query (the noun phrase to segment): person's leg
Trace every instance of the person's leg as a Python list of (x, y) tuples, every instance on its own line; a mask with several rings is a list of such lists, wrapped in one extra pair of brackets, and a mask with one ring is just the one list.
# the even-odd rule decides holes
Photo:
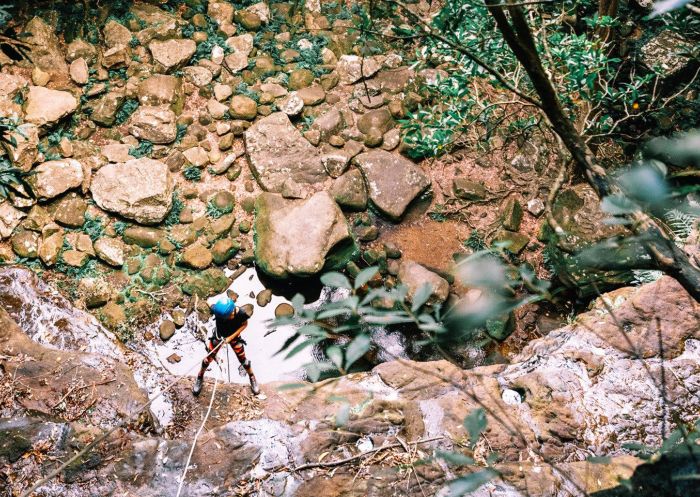
[(240, 341), (234, 341), (231, 345), (241, 365), (245, 370), (248, 375), (250, 382), (252, 392), (256, 395), (260, 392), (260, 390), (250, 362), (246, 357), (243, 343)]
[(201, 368), (196, 378), (192, 391), (195, 396), (198, 396), (201, 392), (203, 385), (203, 377), (210, 364), (214, 361), (219, 350), (217, 347), (220, 341), (213, 337), (207, 342), (206, 348), (208, 353), (202, 361)]

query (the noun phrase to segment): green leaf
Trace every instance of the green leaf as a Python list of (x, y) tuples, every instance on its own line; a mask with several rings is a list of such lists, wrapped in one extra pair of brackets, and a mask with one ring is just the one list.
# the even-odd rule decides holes
[(340, 407), (338, 411), (335, 416), (335, 423), (336, 427), (341, 427), (347, 425), (350, 415), (350, 405), (347, 403), (343, 403)]
[(466, 466), (467, 465), (473, 465), (475, 462), (473, 458), (460, 453), (454, 452), (450, 452), (436, 451), (436, 457), (444, 460), (448, 463), (454, 465)]
[(320, 340), (308, 339), (310, 340), (305, 340), (298, 344), (293, 348), (289, 351), (285, 357), (285, 359), (289, 359), (297, 354), (306, 348), (318, 342)]
[(379, 269), (378, 267), (369, 267), (364, 269), (356, 276), (354, 286), (356, 290), (362, 287), (368, 282), (378, 273)]
[(347, 314), (351, 311), (345, 308), (338, 308), (340, 309), (335, 309), (323, 310), (317, 314), (316, 319), (319, 320), (327, 319)]
[(326, 349), (326, 355), (338, 369), (342, 369), (343, 363), (343, 356), (342, 351), (340, 347), (336, 345), (332, 345)]
[(495, 478), (498, 474), (494, 469), (487, 469), (479, 472), (472, 473), (451, 482), (448, 485), (450, 492), (448, 497), (460, 497), (476, 490), (484, 484)]
[(487, 421), (486, 414), (483, 408), (477, 408), (464, 418), (464, 426), (469, 435), (470, 441), (470, 446), (474, 448), (481, 434), (487, 426)]
[(347, 369), (364, 355), (370, 348), (371, 342), (369, 336), (363, 334), (356, 337), (347, 347), (345, 353), (345, 364)]
[(412, 304), (411, 311), (415, 313), (418, 310), (428, 301), (432, 294), (432, 286), (426, 282), (421, 285), (414, 295)]
[(349, 281), (347, 277), (341, 273), (337, 272), (330, 272), (324, 274), (320, 277), (320, 281), (325, 285), (331, 287), (338, 288), (342, 288), (351, 290), (352, 286)]

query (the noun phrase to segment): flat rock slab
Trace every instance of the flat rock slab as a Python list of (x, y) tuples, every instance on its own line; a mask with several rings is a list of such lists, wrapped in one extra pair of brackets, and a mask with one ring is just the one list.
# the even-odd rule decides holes
[(330, 252), (342, 242), (351, 240), (351, 235), (346, 219), (338, 206), (327, 192), (319, 192), (306, 200), (288, 200), (277, 194), (264, 193), (259, 196), (256, 202), (255, 233), (255, 262), (269, 275), (281, 278), (289, 276), (308, 276), (319, 273), (323, 268)]
[(245, 132), (246, 153), (253, 173), (261, 187), (266, 191), (280, 193), (285, 182), (289, 177), (299, 184), (314, 184), (322, 182), (328, 178), (322, 163), (318, 150), (308, 142), (292, 124), (286, 114), (278, 112), (259, 120)]
[(98, 206), (105, 210), (116, 213), (142, 224), (157, 224), (165, 218), (171, 208), (174, 185), (174, 181), (167, 165), (160, 161), (147, 158), (129, 160), (124, 163), (108, 164), (97, 171), (92, 182), (91, 187), (93, 198)]
[(368, 187), (371, 202), (382, 214), (395, 221), (400, 220), (410, 203), (430, 186), (430, 179), (413, 163), (404, 157), (384, 151), (371, 151), (356, 156), (354, 160), (362, 172)]

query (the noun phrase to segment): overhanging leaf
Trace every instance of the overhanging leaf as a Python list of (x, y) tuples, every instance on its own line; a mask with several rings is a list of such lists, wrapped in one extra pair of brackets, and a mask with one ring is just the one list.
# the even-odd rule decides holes
[(413, 298), (412, 306), (411, 311), (415, 313), (418, 310), (428, 301), (432, 294), (432, 286), (428, 283), (423, 283), (416, 292)]
[(345, 356), (345, 364), (347, 369), (358, 360), (369, 350), (371, 343), (369, 336), (363, 334), (358, 336), (347, 346)]
[(364, 269), (356, 276), (354, 286), (355, 289), (359, 289), (372, 279), (376, 275), (379, 270), (378, 267), (369, 267)]
[(470, 441), (470, 446), (474, 448), (481, 434), (487, 426), (487, 421), (486, 414), (483, 408), (477, 408), (464, 418), (464, 426), (469, 435)]
[(342, 288), (351, 290), (352, 286), (349, 281), (347, 277), (341, 273), (337, 272), (330, 272), (324, 274), (320, 277), (320, 281), (325, 285), (331, 287), (338, 288)]
[(448, 497), (460, 497), (474, 491), (497, 476), (497, 472), (491, 469), (487, 469), (479, 472), (472, 473), (451, 482), (448, 485), (450, 492)]

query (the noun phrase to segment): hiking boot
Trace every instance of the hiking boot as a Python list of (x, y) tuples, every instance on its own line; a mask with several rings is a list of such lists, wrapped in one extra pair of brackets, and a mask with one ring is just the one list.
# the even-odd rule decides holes
[(260, 392), (260, 389), (255, 376), (254, 375), (250, 375), (249, 377), (251, 389), (253, 394), (257, 396)]
[(196, 397), (197, 395), (198, 397), (201, 392), (203, 387), (203, 377), (201, 376), (197, 376), (194, 383), (192, 390), (192, 394)]

